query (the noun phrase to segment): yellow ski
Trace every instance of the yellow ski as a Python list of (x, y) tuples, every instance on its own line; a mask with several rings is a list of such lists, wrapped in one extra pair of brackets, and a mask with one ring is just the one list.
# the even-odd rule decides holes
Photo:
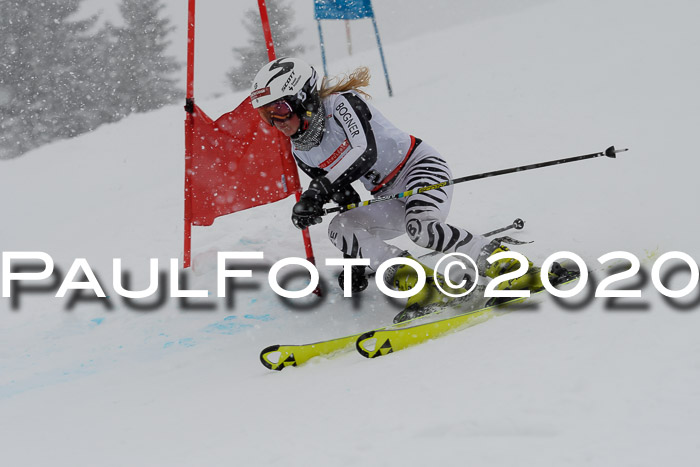
[[(267, 369), (280, 371), (289, 366), (298, 366), (317, 356), (330, 357), (353, 350), (359, 337), (365, 332), (352, 335), (309, 344), (289, 345), (272, 345), (262, 350), (260, 354), (260, 361)], [(443, 306), (435, 304), (436, 311), (429, 314), (395, 324), (379, 327), (375, 331), (390, 329), (403, 328), (428, 319), (433, 320), (444, 312), (455, 311), (468, 306), (480, 298), (469, 297), (465, 300), (452, 302)], [(483, 287), (479, 289), (479, 293), (483, 292)]]
[[(411, 320), (400, 324), (408, 324), (408, 326), (381, 329), (367, 332), (358, 337), (356, 344), (356, 348), (360, 354), (368, 358), (374, 358), (392, 353), (465, 328), (481, 323), (495, 316), (500, 308), (520, 303), (544, 291), (544, 289), (535, 292), (531, 292), (530, 297), (516, 298), (498, 305), (490, 306), (460, 314), (456, 316), (448, 317), (428, 322), (411, 325)], [(575, 277), (565, 283), (571, 283), (579, 278)]]
[[(360, 354), (368, 358), (373, 358), (397, 351), (433, 339), (449, 332), (455, 331), (478, 324), (487, 320), (494, 316), (498, 307), (515, 303), (515, 301), (510, 301), (506, 304), (483, 308), (440, 320), (399, 329), (386, 329), (367, 332), (359, 336), (356, 342), (356, 348)], [(521, 302), (526, 299), (516, 299)]]
[[(300, 366), (315, 357), (329, 357), (348, 352), (355, 348), (365, 357), (372, 358), (394, 352), (432, 339), (453, 331), (459, 330), (485, 321), (498, 314), (500, 308), (523, 302), (529, 298), (517, 298), (498, 305), (486, 307), (459, 313), (460, 309), (468, 308), (472, 301), (452, 302), (432, 313), (402, 322), (381, 327), (371, 331), (309, 344), (291, 345), (273, 345), (263, 349), (260, 355), (260, 361), (267, 369), (280, 371), (289, 366)], [(569, 283), (579, 279), (576, 277), (564, 283)], [(531, 296), (542, 292), (531, 292)]]
[(310, 344), (294, 345), (273, 345), (266, 348), (260, 353), (260, 359), (263, 365), (269, 369), (274, 370), (281, 370), (288, 366), (297, 366), (302, 364), (315, 357), (322, 356), (331, 356), (338, 353), (351, 351), (360, 334), (353, 335)]

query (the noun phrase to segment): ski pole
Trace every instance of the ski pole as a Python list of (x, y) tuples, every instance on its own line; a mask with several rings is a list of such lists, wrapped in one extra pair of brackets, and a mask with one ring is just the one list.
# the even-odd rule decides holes
[(617, 153), (628, 151), (628, 149), (617, 149), (613, 146), (609, 146), (605, 151), (584, 155), (538, 163), (500, 170), (467, 176), (450, 180), (436, 184), (418, 188), (387, 196), (382, 196), (355, 204), (334, 207), (324, 210), (323, 216), (335, 212), (343, 212), (360, 207), (384, 201), (395, 199), (404, 198), (417, 194), (455, 184), (496, 176), (557, 165), (605, 156), (611, 158), (616, 158)]
[[(502, 227), (486, 233), (482, 234), (483, 236), (488, 237), (505, 231), (511, 229), (521, 230), (524, 226), (524, 222), (521, 218), (516, 218), (511, 225)], [(424, 259), (439, 255), (445, 253), (440, 251), (432, 251), (418, 256), (418, 259)], [(374, 272), (368, 273), (368, 277), (374, 276)], [(523, 244), (532, 242), (522, 242)], [(511, 237), (503, 237), (509, 239)]]
[[(520, 218), (516, 218), (512, 224), (502, 227), (486, 233), (482, 234), (485, 238), (511, 229), (521, 230), (524, 226), (525, 222)], [(427, 258), (441, 254), (444, 252), (437, 251), (433, 251), (420, 256), (419, 255), (419, 259)], [(502, 237), (508, 239), (512, 241), (516, 241), (508, 237)], [(522, 242), (523, 244), (532, 242)]]
[(520, 218), (518, 218), (513, 221), (513, 223), (507, 226), (500, 228), (494, 230), (483, 234), (483, 236), (487, 237), (512, 229), (521, 230), (524, 226), (525, 222)]

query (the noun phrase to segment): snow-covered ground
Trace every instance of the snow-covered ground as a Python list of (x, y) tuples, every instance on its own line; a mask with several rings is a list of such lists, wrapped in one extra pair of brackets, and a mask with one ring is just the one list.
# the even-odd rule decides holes
[[(186, 272), (187, 288), (216, 291), (216, 251), (264, 251), (265, 261), (250, 280), (238, 279), (231, 299), (148, 300), (152, 309), (138, 310), (112, 292), (112, 258), (121, 258), (136, 287), (146, 287), (149, 258), (158, 258), (164, 271), (169, 258), (182, 256), (183, 110), (178, 105), (102, 127), (91, 134), (47, 146), (0, 165), (2, 197), (1, 251), (41, 251), (49, 253), (64, 276), (75, 258), (87, 258), (110, 298), (102, 300), (55, 299), (49, 289), (19, 293), (19, 303), (0, 298), (0, 450), (4, 465), (570, 465), (694, 465), (700, 457), (696, 439), (700, 430), (700, 286), (684, 299), (666, 301), (647, 280), (629, 279), (623, 285), (642, 289), (642, 298), (616, 301), (576, 297), (577, 308), (565, 307), (548, 298), (533, 311), (514, 312), (456, 334), (373, 361), (354, 353), (272, 373), (258, 363), (259, 350), (274, 343), (299, 343), (366, 330), (391, 320), (397, 309), (373, 287), (355, 301), (343, 300), (334, 280), (336, 268), (319, 267), (330, 289), (320, 306), (295, 308), (277, 298), (266, 284), (266, 265), (291, 255), (304, 256), (300, 235), (288, 221), (292, 199), (218, 219), (212, 227), (194, 229), (194, 270)], [(698, 3), (687, 0), (661, 2), (560, 0), (475, 20), (454, 21), (449, 28), (430, 23), (414, 37), (386, 43), (395, 97), (387, 98), (378, 55), (373, 49), (331, 63), (339, 71), (360, 60), (374, 69), (373, 102), (399, 126), (431, 143), (448, 159), (456, 176), (599, 151), (613, 144), (631, 149), (616, 160), (599, 159), (455, 186), (451, 222), (479, 231), (487, 231), (521, 217), (528, 223), (519, 236), (536, 242), (518, 249), (537, 263), (560, 249), (579, 253), (593, 270), (600, 255), (622, 249), (638, 256), (647, 275), (654, 261), (664, 252), (681, 251), (700, 261), (696, 145), (700, 117)], [(214, 117), (232, 108), (245, 96), (239, 94), (197, 103)], [(325, 236), (325, 224), (311, 230), (318, 260), (339, 256)], [(668, 285), (679, 290), (688, 281), (688, 274), (678, 273)]]

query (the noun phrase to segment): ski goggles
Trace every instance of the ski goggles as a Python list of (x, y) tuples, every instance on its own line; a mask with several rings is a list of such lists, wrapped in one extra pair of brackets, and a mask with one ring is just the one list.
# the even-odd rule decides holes
[(283, 99), (278, 100), (263, 106), (257, 109), (262, 119), (271, 126), (274, 126), (274, 122), (282, 122), (291, 118), (294, 114), (290, 104)]

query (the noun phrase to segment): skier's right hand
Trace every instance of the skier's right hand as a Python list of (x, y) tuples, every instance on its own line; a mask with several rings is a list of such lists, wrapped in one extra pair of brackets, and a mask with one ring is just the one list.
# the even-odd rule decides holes
[(350, 204), (358, 204), (361, 202), (361, 198), (355, 189), (350, 185), (346, 185), (333, 190), (332, 199), (334, 202), (341, 206), (346, 206)]
[(299, 202), (294, 205), (292, 215), (292, 221), (296, 228), (303, 230), (311, 225), (322, 223), (323, 205), (318, 200), (302, 196)]

